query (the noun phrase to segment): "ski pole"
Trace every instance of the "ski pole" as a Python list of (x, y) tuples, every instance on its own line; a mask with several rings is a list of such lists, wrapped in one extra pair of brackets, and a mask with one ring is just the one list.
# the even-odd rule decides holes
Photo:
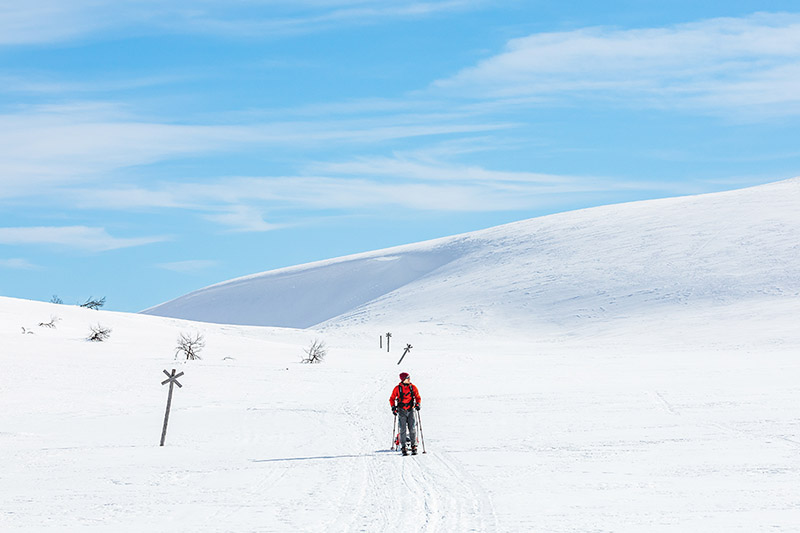
[(397, 423), (397, 414), (395, 411), (394, 416), (394, 418), (392, 434), (392, 444), (390, 449), (393, 451), (396, 451), (396, 445), (395, 430)]
[(417, 410), (416, 413), (420, 431), (420, 439), (422, 446), (423, 450), (423, 454), (427, 453), (426, 452), (425, 448), (423, 431), (421, 421), (421, 415), (419, 410)]

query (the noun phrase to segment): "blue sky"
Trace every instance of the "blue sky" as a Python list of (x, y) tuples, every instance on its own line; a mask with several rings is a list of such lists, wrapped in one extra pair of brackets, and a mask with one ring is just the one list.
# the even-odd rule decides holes
[(450, 235), (560, 211), (611, 203), (739, 188), (800, 176), (800, 12), (794, 2), (737, 1), (643, 1), (567, 2), (456, 0), (174, 0), (31, 0), (0, 8), (0, 295), (45, 300), (57, 295), (68, 304), (105, 295), (108, 309), (135, 312), (213, 283), (274, 268)]

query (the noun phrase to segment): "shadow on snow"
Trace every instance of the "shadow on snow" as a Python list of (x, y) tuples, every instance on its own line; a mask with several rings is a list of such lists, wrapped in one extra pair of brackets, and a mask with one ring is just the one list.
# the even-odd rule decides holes
[(323, 456), (299, 457), (268, 459), (252, 459), (251, 462), (279, 462), (300, 461), (319, 460), (338, 459), (351, 458), (372, 457), (380, 453), (389, 453), (394, 452), (391, 450), (377, 450), (373, 453), (359, 454), (329, 455)]

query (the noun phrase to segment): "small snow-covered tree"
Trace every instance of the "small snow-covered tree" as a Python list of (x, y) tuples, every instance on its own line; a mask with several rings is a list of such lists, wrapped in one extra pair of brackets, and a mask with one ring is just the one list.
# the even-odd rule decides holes
[(204, 348), (205, 344), (204, 338), (200, 333), (196, 333), (193, 335), (186, 333), (181, 333), (178, 339), (178, 343), (176, 347), (176, 359), (179, 355), (183, 354), (187, 360), (201, 359), (199, 352)]
[(327, 354), (327, 348), (324, 342), (318, 339), (314, 339), (309, 347), (304, 350), (306, 357), (302, 359), (302, 362), (312, 364), (321, 363)]
[(102, 342), (106, 340), (110, 337), (112, 330), (99, 324), (95, 326), (90, 326), (90, 333), (88, 337), (87, 336), (87, 341), (98, 342)]

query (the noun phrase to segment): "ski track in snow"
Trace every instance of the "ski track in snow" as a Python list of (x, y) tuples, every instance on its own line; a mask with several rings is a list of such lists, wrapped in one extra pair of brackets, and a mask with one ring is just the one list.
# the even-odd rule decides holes
[[(485, 518), (494, 516), (487, 493), (458, 465), (448, 458), (446, 453), (423, 452), (421, 445), (417, 456), (401, 456), (398, 452), (389, 450), (390, 434), (386, 433), (387, 450), (374, 450), (375, 442), (381, 442), (380, 422), (393, 420), (381, 413), (388, 412), (388, 395), (384, 379), (375, 378), (354, 395), (344, 408), (353, 431), (352, 442), (359, 443), (356, 460), (342, 469), (348, 480), (344, 498), (339, 503), (340, 513), (324, 530), (333, 533), (359, 531), (380, 531), (411, 530), (426, 533), (454, 531), (477, 531), (494, 532), (497, 526)], [(364, 413), (373, 413), (373, 419), (365, 418)], [(384, 409), (376, 410), (376, 400)]]

